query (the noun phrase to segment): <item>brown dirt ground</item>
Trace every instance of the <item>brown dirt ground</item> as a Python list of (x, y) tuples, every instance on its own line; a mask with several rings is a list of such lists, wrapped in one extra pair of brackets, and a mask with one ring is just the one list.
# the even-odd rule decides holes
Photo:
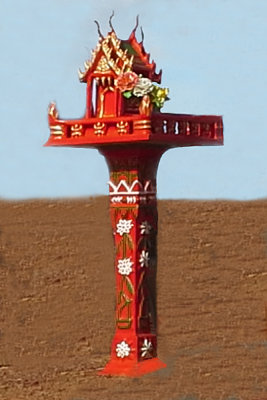
[(0, 400), (52, 399), (61, 400), (138, 400), (158, 399), (175, 400), (240, 400), (267, 399), (267, 324), (266, 320), (267, 288), (267, 200), (247, 202), (212, 201), (159, 201), (159, 222), (157, 294), (158, 302), (158, 356), (169, 365), (166, 369), (139, 378), (105, 377), (95, 375), (108, 360), (114, 327), (115, 278), (113, 268), (113, 244), (106, 196), (79, 200), (10, 202), (0, 201)]

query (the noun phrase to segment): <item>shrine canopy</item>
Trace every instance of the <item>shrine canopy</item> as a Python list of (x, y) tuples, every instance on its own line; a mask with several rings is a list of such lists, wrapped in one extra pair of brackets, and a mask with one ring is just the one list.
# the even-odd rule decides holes
[(45, 146), (71, 146), (100, 148), (106, 145), (129, 143), (146, 143), (170, 147), (202, 145), (223, 145), (223, 126), (221, 116), (200, 116), (184, 114), (161, 113), (165, 101), (169, 100), (169, 89), (158, 86), (161, 82), (162, 71), (157, 72), (155, 62), (150, 60), (150, 56), (145, 50), (143, 44), (143, 30), (142, 32), (142, 40), (138, 42), (135, 34), (138, 24), (134, 28), (127, 40), (119, 40), (111, 24), (111, 30), (104, 38), (98, 24), (99, 41), (90, 60), (85, 61), (83, 71), (78, 71), (80, 81), (87, 84), (87, 94), (85, 115), (82, 119), (66, 120), (60, 119), (54, 102), (49, 105), (48, 116), (50, 131), (50, 137)]

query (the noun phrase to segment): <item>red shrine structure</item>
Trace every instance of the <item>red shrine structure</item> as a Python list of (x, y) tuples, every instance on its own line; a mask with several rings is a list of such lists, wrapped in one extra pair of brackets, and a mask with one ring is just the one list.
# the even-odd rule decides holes
[(96, 148), (105, 158), (109, 168), (110, 212), (116, 251), (115, 259), (116, 291), (115, 333), (111, 348), (111, 359), (99, 374), (137, 376), (165, 367), (164, 363), (157, 358), (156, 278), (157, 260), (157, 221), (156, 176), (158, 164), (163, 153), (173, 147), (223, 145), (223, 125), (221, 116), (200, 116), (181, 114), (162, 113), (161, 109), (168, 96), (168, 89), (160, 87), (161, 71), (156, 72), (156, 64), (144, 50), (142, 33), (142, 41), (138, 41), (135, 35), (138, 22), (127, 40), (119, 40), (109, 19), (111, 30), (104, 38), (98, 25), (99, 41), (90, 61), (84, 63), (85, 71), (79, 71), (80, 81), (87, 84), (87, 97), (85, 117), (81, 119), (69, 120), (60, 120), (55, 104), (50, 104), (48, 116), (51, 135), (45, 146), (66, 146)]

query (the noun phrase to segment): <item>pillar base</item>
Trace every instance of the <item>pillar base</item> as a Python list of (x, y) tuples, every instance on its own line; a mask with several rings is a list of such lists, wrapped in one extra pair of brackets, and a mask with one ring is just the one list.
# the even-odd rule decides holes
[(110, 360), (106, 365), (103, 370), (99, 371), (98, 375), (124, 376), (132, 377), (136, 377), (144, 375), (166, 367), (166, 364), (157, 358), (153, 358), (151, 359), (138, 362), (133, 360)]

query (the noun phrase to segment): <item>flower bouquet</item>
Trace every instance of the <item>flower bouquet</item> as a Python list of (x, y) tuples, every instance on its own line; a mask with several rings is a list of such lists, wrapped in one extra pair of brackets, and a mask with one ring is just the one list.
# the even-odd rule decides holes
[(115, 87), (117, 87), (125, 98), (128, 100), (126, 104), (127, 110), (125, 111), (138, 111), (138, 109), (140, 113), (149, 113), (153, 110), (158, 112), (163, 105), (165, 101), (170, 99), (168, 97), (169, 89), (165, 88), (161, 88), (157, 86), (148, 78), (146, 78), (141, 75), (138, 76), (134, 71), (128, 71), (118, 76), (118, 77), (115, 81)]

